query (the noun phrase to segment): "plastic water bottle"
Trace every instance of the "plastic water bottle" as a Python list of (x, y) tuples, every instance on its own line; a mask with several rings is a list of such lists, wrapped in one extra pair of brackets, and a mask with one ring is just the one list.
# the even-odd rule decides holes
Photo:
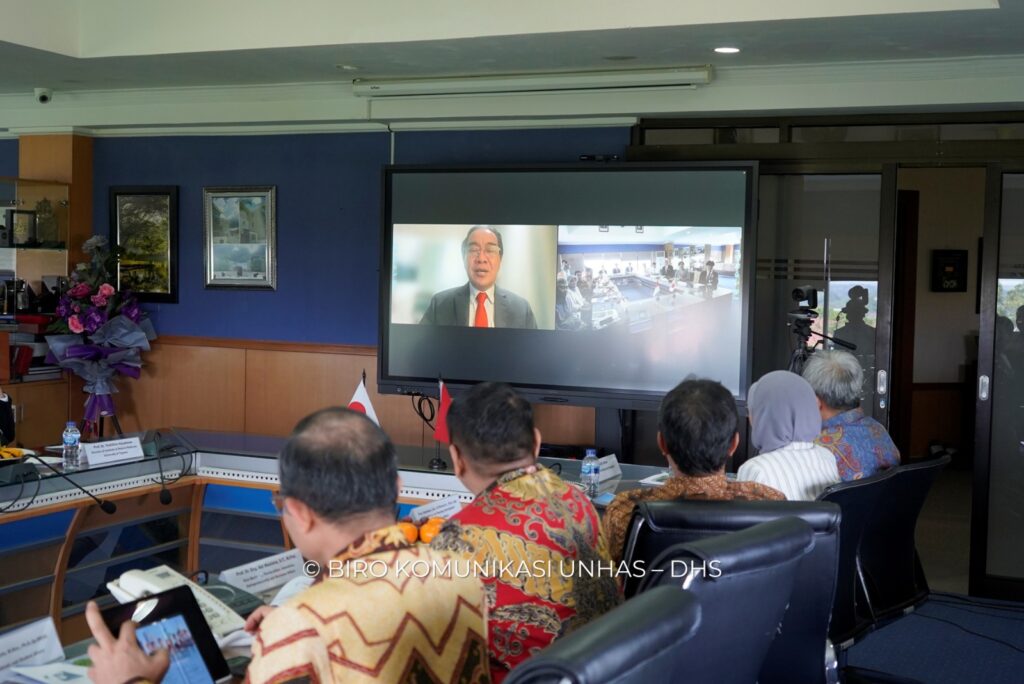
[(591, 448), (586, 450), (585, 457), (582, 462), (581, 467), (581, 482), (588, 497), (592, 499), (596, 497), (598, 493), (600, 478), (600, 465), (597, 456), (596, 449)]
[(64, 471), (69, 471), (78, 469), (79, 465), (79, 447), (81, 436), (79, 429), (74, 421), (67, 421), (63, 436), (63, 467)]

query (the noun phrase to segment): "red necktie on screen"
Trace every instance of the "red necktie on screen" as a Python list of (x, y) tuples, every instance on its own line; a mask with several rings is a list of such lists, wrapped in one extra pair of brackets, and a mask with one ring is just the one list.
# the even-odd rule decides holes
[(489, 327), (489, 323), (485, 303), (486, 303), (487, 295), (484, 291), (477, 294), (477, 305), (474, 322), (474, 327)]

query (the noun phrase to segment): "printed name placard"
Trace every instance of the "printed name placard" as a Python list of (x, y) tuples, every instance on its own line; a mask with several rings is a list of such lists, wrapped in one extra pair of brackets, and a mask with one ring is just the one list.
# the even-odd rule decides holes
[(132, 437), (101, 442), (87, 443), (80, 444), (80, 448), (90, 466), (105, 465), (118, 462), (141, 460), (145, 458), (140, 441), (138, 437)]
[(302, 575), (303, 565), (303, 559), (297, 548), (287, 552), (281, 553), (246, 564), (225, 570), (220, 573), (219, 578), (223, 582), (252, 593), (257, 594), (275, 588), (280, 587), (296, 577)]
[(601, 482), (614, 478), (621, 477), (622, 473), (620, 465), (615, 454), (610, 454), (602, 457), (598, 460), (600, 469), (599, 478)]
[(6, 633), (0, 639), (0, 673), (17, 666), (40, 665), (63, 659), (63, 650), (52, 618), (48, 617)]
[(461, 510), (462, 505), (457, 496), (450, 496), (416, 507), (410, 511), (410, 516), (414, 523), (418, 523), (429, 518), (436, 517), (447, 519)]

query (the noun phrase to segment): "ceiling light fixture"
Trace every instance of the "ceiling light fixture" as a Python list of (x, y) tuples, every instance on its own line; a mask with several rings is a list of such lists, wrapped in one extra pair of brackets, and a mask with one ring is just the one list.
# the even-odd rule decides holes
[(365, 97), (382, 97), (533, 92), (576, 91), (618, 89), (634, 89), (668, 87), (693, 87), (709, 83), (712, 79), (711, 66), (704, 66), (655, 69), (552, 73), (548, 74), (459, 77), (433, 79), (353, 80), (353, 93)]
[(721, 54), (735, 54), (740, 52), (740, 49), (736, 47), (723, 46), (714, 48), (714, 52)]

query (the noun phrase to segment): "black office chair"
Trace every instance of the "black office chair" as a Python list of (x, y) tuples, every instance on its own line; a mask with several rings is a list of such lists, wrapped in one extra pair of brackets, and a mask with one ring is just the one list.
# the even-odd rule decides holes
[(896, 467), (868, 521), (860, 547), (859, 566), (863, 575), (868, 601), (868, 607), (876, 621), (896, 617), (917, 605), (928, 597), (929, 589), (916, 549), (915, 540), (916, 525), (922, 508), (936, 477), (952, 461), (949, 454), (943, 453), (937, 458)]
[[(782, 501), (720, 501), (674, 500), (641, 503), (636, 507), (627, 536), (624, 559), (629, 563), (642, 560), (647, 566), (668, 547), (741, 530), (761, 523), (786, 517), (797, 517), (810, 524), (814, 532), (814, 547), (800, 562), (795, 583), (799, 590), (794, 593), (778, 634), (771, 646), (759, 676), (759, 684), (822, 684), (835, 678), (835, 657), (827, 637), (835, 591), (839, 552), (840, 510), (838, 505), (826, 502)], [(642, 578), (626, 578), (625, 587), (627, 597), (636, 591)]]
[(505, 684), (613, 684), (689, 681), (689, 669), (699, 654), (688, 647), (688, 643), (698, 631), (701, 618), (701, 608), (695, 596), (673, 587), (663, 587), (629, 601), (554, 643), (542, 652), (513, 669), (505, 680)]
[(844, 648), (870, 627), (873, 619), (868, 608), (858, 567), (858, 556), (862, 539), (873, 510), (881, 496), (886, 490), (888, 480), (896, 475), (895, 469), (889, 469), (867, 478), (838, 483), (829, 487), (818, 497), (818, 501), (825, 501), (839, 504), (842, 514), (842, 522), (840, 530), (839, 557), (836, 590), (829, 633), (831, 641), (840, 649)]
[(794, 516), (756, 525), (739, 531), (668, 548), (652, 565), (640, 588), (641, 592), (656, 586), (669, 585), (679, 586), (697, 596), (701, 606), (701, 627), (687, 646), (692, 655), (684, 680), (688, 684), (752, 684), (757, 681), (766, 656), (778, 631), (790, 600), (800, 562), (813, 547), (813, 528)]

